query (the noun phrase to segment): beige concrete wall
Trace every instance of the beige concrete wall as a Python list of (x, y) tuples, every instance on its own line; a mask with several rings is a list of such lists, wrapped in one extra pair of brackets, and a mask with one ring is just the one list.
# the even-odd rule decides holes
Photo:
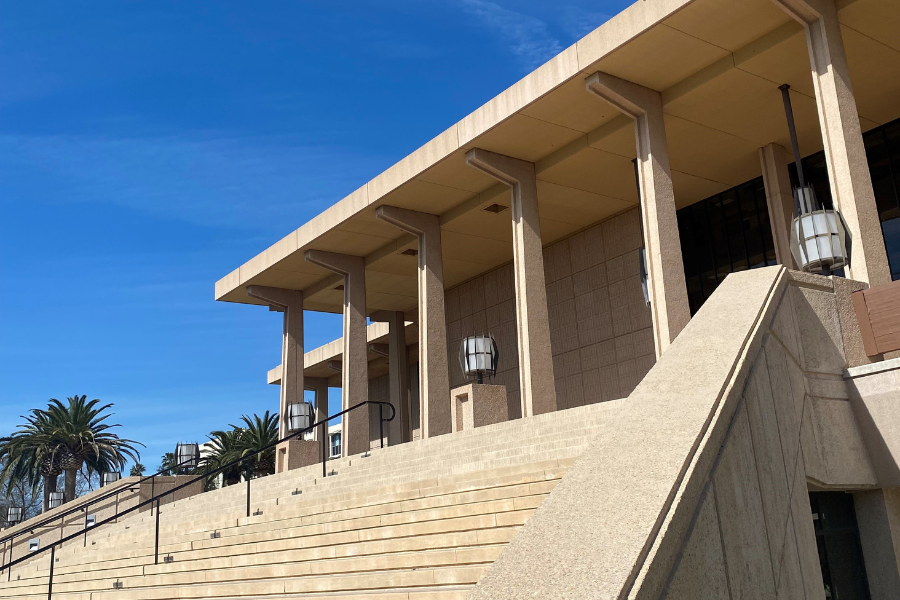
[[(644, 302), (640, 284), (638, 250), (641, 246), (639, 211), (634, 209), (595, 225), (573, 236), (544, 248), (545, 274), (557, 400), (560, 409), (626, 397), (655, 363), (650, 311)], [(511, 419), (520, 417), (513, 274), (512, 265), (507, 265), (446, 291), (449, 360), (451, 388), (466, 383), (458, 363), (458, 352), (462, 337), (471, 333), (492, 332), (497, 340), (501, 355), (497, 377), (490, 382), (506, 386)]]
[(854, 493), (854, 502), (865, 566), (872, 600), (900, 600), (900, 488), (889, 488)]
[[(841, 374), (846, 365), (834, 289), (829, 279), (769, 268), (730, 275), (626, 401), (629, 410), (610, 415), (610, 421), (481, 581), (470, 598), (518, 598), (523, 589), (540, 598), (659, 598), (684, 600), (730, 598), (822, 598), (824, 594), (808, 495), (808, 484), (860, 489), (874, 487), (874, 476), (848, 404)], [(830, 428), (832, 437), (819, 437)]]
[[(15, 527), (0, 530), (0, 538), (12, 534), (19, 535), (12, 542), (12, 558), (10, 558), (10, 542), (5, 543), (0, 549), (0, 556), (4, 564), (28, 554), (29, 540), (38, 539), (42, 548), (84, 528), (85, 520), (85, 513), (80, 511), (60, 519), (56, 519), (43, 527), (34, 527), (34, 524), (76, 508), (88, 506), (87, 514), (95, 515), (97, 523), (122, 510), (130, 508), (138, 503), (139, 489), (136, 484), (140, 478), (136, 477), (126, 477), (115, 485), (98, 489), (58, 508), (43, 513)], [(120, 490), (113, 497), (91, 504), (97, 499), (115, 490)]]
[(900, 359), (889, 360), (848, 370), (847, 379), (850, 401), (871, 459), (879, 485), (883, 487), (900, 487), (900, 395), (897, 391), (900, 387)]

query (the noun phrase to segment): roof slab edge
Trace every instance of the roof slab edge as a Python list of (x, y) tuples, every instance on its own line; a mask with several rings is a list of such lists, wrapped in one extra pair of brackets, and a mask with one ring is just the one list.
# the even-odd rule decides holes
[[(215, 283), (215, 296), (217, 300), (237, 301), (225, 297), (255, 276), (350, 218), (389, 193), (449, 156), (454, 152), (566, 82), (579, 75), (597, 61), (695, 0), (639, 0), (490, 100), (455, 124), (362, 186)], [(249, 296), (245, 303), (256, 303)]]

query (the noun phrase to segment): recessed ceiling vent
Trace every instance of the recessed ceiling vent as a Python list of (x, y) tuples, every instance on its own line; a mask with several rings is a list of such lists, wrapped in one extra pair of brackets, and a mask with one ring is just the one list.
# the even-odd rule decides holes
[(418, 252), (417, 249), (410, 248), (400, 252), (401, 255), (412, 256), (417, 256)]
[(485, 212), (494, 213), (500, 213), (508, 209), (510, 207), (506, 206), (495, 203), (488, 206), (483, 209)]

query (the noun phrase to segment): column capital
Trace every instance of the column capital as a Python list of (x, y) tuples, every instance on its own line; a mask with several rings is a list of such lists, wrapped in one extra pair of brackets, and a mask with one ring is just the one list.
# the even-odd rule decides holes
[(793, 18), (802, 24), (808, 25), (824, 18), (832, 12), (836, 17), (836, 7), (833, 0), (773, 0), (774, 3), (780, 7)]
[(505, 155), (500, 154), (479, 148), (473, 148), (466, 153), (466, 160), (467, 164), (482, 171), (500, 181), (510, 186), (519, 185), (523, 183), (527, 183), (535, 178), (535, 168), (533, 163)]
[(621, 112), (635, 119), (648, 114), (658, 111), (661, 116), (662, 109), (662, 101), (660, 92), (603, 72), (599, 71), (585, 79), (586, 90), (602, 98)]
[(376, 218), (391, 224), (413, 235), (422, 235), (430, 230), (432, 231), (440, 227), (440, 219), (438, 215), (387, 205), (382, 205), (376, 209)]
[(303, 291), (297, 290), (256, 285), (249, 285), (246, 290), (248, 296), (267, 302), (270, 306), (277, 309), (302, 307), (303, 303)]
[(346, 276), (364, 267), (364, 258), (359, 256), (312, 249), (305, 252), (304, 257), (306, 261), (336, 273)]

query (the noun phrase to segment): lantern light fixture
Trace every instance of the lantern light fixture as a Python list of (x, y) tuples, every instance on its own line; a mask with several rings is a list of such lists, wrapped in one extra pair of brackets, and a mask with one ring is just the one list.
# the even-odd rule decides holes
[(496, 342), (492, 334), (478, 334), (465, 337), (461, 342), (459, 357), (461, 369), (467, 378), (475, 377), (479, 384), (484, 383), (484, 375), (495, 377), (499, 359), (499, 350)]
[(851, 237), (843, 218), (838, 210), (825, 209), (818, 203), (814, 189), (805, 179), (790, 97), (788, 84), (780, 85), (799, 184), (793, 191), (796, 216), (791, 221), (790, 236), (791, 253), (798, 268), (806, 272), (829, 276), (834, 271), (850, 265)]
[(105, 472), (101, 475), (101, 487), (107, 486), (116, 482), (121, 479), (121, 472), (115, 471)]
[(48, 501), (48, 505), (49, 509), (54, 509), (60, 507), (64, 502), (64, 492), (50, 492)]
[(286, 423), (289, 431), (299, 431), (309, 429), (313, 424), (313, 407), (311, 403), (305, 402), (290, 403), (287, 407), (285, 418)]
[(176, 446), (175, 457), (175, 465), (176, 469), (193, 469), (198, 467), (200, 459), (199, 445), (196, 442), (188, 443), (179, 442)]
[(9, 526), (14, 525), (22, 522), (23, 518), (23, 508), (16, 506), (9, 506), (7, 509), (7, 522)]

